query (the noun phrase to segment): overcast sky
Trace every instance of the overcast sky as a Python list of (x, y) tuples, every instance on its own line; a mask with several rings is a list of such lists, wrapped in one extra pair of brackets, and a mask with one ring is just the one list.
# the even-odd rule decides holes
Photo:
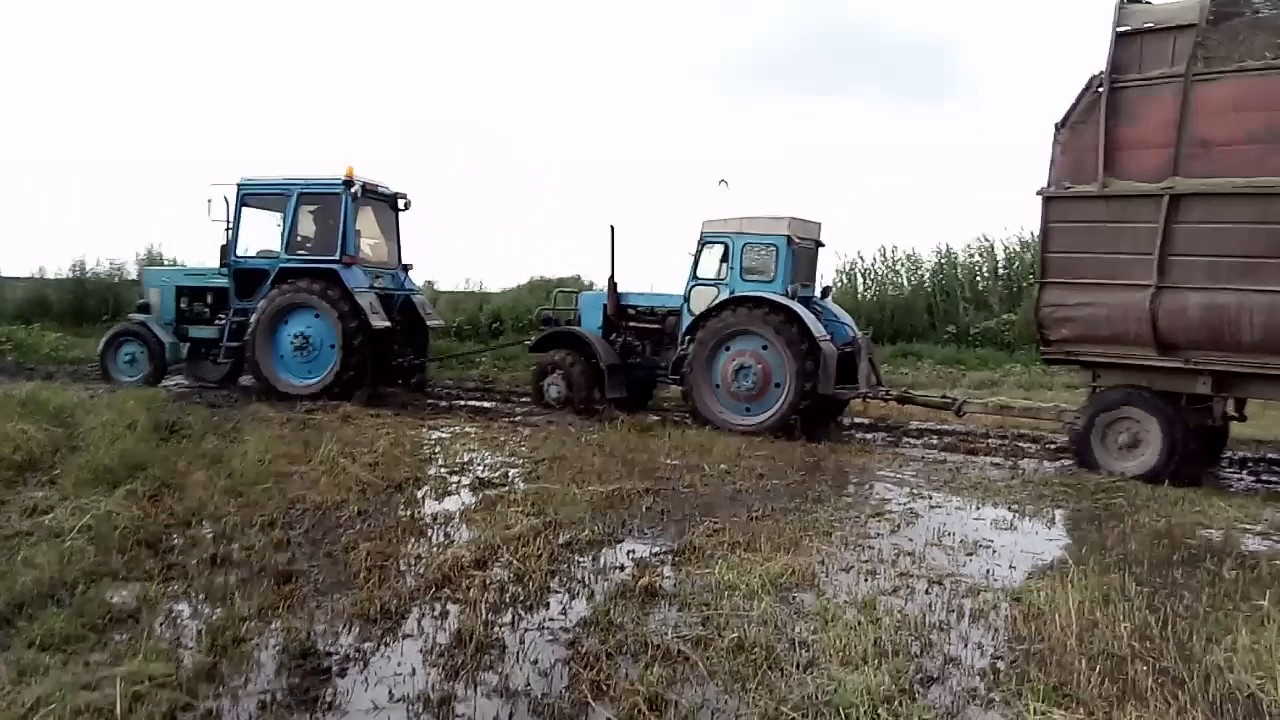
[(1014, 3), (864, 0), (704, 0), (487, 2), (169, 1), (10, 3), (0, 30), (0, 85), (5, 109), (0, 143), (8, 240), (0, 269), (6, 275), (64, 267), (75, 256), (127, 258), (150, 242), (192, 264), (216, 262), (219, 230), (205, 218), (210, 185), (247, 175), (340, 174), (347, 165), (410, 195), (415, 205), (403, 218), (404, 253), (415, 278), (453, 287), (472, 277), (491, 287), (512, 285), (536, 274), (607, 276), (607, 225), (618, 227), (619, 283), (625, 289), (680, 290), (702, 219), (784, 213), (822, 222), (828, 255), (822, 269), (828, 279), (836, 258), (887, 243), (920, 248), (1038, 225), (1037, 190), (1045, 181), (1053, 124), (1105, 59), (1112, 0), (1038, 0)]

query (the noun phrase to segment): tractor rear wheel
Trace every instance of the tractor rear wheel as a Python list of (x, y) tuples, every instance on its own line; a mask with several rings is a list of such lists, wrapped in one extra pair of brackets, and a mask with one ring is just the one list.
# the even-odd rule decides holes
[(707, 423), (721, 429), (740, 433), (767, 434), (779, 431), (790, 423), (804, 403), (812, 385), (812, 366), (808, 358), (808, 344), (803, 333), (790, 318), (778, 311), (761, 306), (740, 306), (725, 310), (708, 321), (696, 334), (689, 358), (688, 385), (692, 411)]
[(535, 363), (532, 373), (532, 398), (535, 403), (551, 409), (569, 409), (580, 415), (590, 414), (596, 410), (597, 385), (593, 367), (577, 353), (570, 350), (559, 349), (548, 352)]
[(113, 326), (105, 335), (99, 355), (99, 365), (102, 378), (109, 383), (133, 387), (158, 385), (167, 375), (168, 369), (164, 346), (151, 330), (144, 324), (136, 321), (126, 321)]
[(346, 399), (367, 386), (369, 379), (369, 364), (367, 336), (360, 311), (343, 288), (315, 279), (301, 279), (286, 282), (272, 289), (259, 305), (246, 339), (245, 354), (252, 375), (258, 383), (286, 396)]
[(219, 362), (218, 357), (221, 350), (221, 343), (214, 341), (194, 341), (189, 344), (184, 358), (183, 373), (188, 382), (199, 385), (210, 385), (219, 386), (233, 384), (238, 381), (243, 372), (244, 366), (243, 356), (237, 354), (225, 362)]

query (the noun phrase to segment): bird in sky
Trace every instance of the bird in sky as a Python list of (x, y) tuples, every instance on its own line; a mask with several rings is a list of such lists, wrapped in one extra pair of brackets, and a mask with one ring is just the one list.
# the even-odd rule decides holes
[(726, 180), (722, 178), (722, 179), (719, 180), (718, 185), (723, 185), (727, 190), (729, 187), (729, 185)]

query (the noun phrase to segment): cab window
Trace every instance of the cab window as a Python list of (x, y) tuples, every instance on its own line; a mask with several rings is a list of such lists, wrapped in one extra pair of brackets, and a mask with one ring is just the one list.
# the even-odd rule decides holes
[(740, 269), (741, 280), (753, 282), (771, 282), (775, 279), (777, 270), (777, 246), (772, 244), (758, 243), (747, 243), (742, 246)]
[(722, 242), (710, 242), (702, 245), (695, 263), (694, 274), (696, 279), (701, 280), (719, 281), (727, 278), (728, 274), (729, 246)]

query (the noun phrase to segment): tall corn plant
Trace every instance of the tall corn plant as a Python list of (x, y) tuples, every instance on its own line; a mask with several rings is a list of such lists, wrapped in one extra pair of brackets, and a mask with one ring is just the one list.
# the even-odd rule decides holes
[(984, 236), (958, 247), (942, 244), (926, 254), (884, 245), (868, 256), (860, 253), (839, 263), (834, 283), (834, 299), (852, 314), (860, 325), (872, 329), (879, 341), (894, 343), (917, 342), (1017, 350), (1034, 347), (1035, 335), (1033, 312), (1038, 240), (1034, 234), (1021, 234), (1000, 240)]

